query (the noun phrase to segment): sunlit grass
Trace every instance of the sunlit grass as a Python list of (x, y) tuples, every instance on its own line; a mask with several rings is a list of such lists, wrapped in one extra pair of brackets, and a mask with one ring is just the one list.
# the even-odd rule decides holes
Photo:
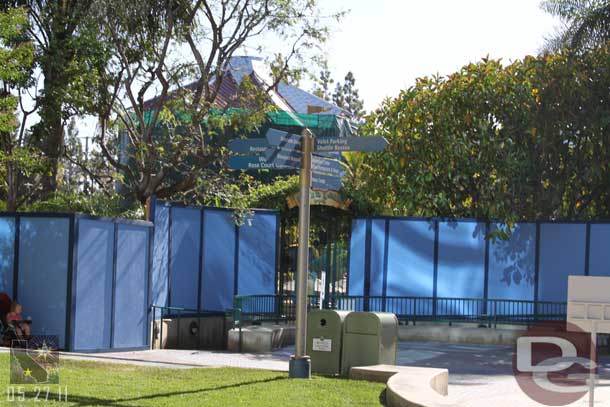
[[(311, 380), (299, 380), (289, 379), (286, 373), (251, 369), (225, 368), (175, 369), (69, 360), (61, 359), (60, 385), (50, 385), (48, 395), (44, 386), (24, 385), (9, 385), (9, 354), (0, 354), (0, 371), (6, 372), (0, 376), (2, 388), (6, 390), (0, 400), (0, 405), (15, 406), (33, 405), (70, 406), (224, 406), (375, 406), (382, 405), (384, 384), (314, 376)], [(58, 402), (59, 392), (66, 388), (68, 393), (68, 402)], [(19, 401), (20, 391), (24, 391), (26, 401)], [(14, 391), (15, 401), (8, 401)], [(47, 398), (47, 403), (39, 402)]]

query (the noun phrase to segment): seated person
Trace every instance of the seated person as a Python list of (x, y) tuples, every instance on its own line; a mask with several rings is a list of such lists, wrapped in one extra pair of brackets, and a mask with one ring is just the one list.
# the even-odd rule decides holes
[(30, 329), (28, 321), (24, 321), (22, 317), (22, 307), (18, 302), (13, 302), (10, 308), (10, 312), (6, 316), (7, 325), (13, 327), (17, 336), (21, 337), (30, 338)]

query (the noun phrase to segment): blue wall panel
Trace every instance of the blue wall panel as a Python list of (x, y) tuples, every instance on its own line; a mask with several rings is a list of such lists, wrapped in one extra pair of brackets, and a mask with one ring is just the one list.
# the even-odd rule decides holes
[[(527, 300), (534, 301), (535, 279), (536, 224), (530, 223), (525, 223), (516, 225), (509, 240), (490, 240), (488, 298), (495, 299)], [(492, 225), (492, 229), (498, 227), (500, 225)]]
[[(155, 209), (155, 220), (153, 258), (152, 275), (151, 280), (152, 304), (157, 305), (166, 306), (168, 294), (168, 251), (169, 243), (168, 239), (169, 235), (169, 207), (158, 203)], [(160, 318), (158, 310), (156, 315)]]
[(366, 232), (366, 219), (354, 219), (352, 222), (351, 239), (350, 243), (349, 262), (348, 291), (349, 295), (360, 296), (364, 294), (364, 280), (365, 258)]
[[(444, 222), (439, 224), (439, 239), (437, 297), (484, 298), (485, 260), (485, 223), (467, 222), (461, 222)], [(477, 310), (464, 308), (459, 310), (451, 308), (450, 304), (440, 303), (437, 309), (438, 314), (449, 313), (468, 314)]]
[(586, 239), (586, 224), (540, 224), (539, 288), (539, 301), (567, 301), (567, 280), (569, 275), (584, 275)]
[[(383, 219), (373, 219), (371, 227), (371, 257), (370, 280), (370, 296), (379, 296), (383, 295), (384, 270), (385, 248), (385, 229), (386, 221)], [(381, 309), (375, 309), (371, 308), (371, 311), (381, 311)]]
[(200, 231), (201, 213), (200, 209), (173, 207), (171, 211), (171, 230), (170, 253), (171, 257), (170, 280), (170, 298), (171, 306), (192, 309), (198, 309), (199, 254), (200, 246)]
[(148, 273), (149, 260), (148, 249), (149, 229), (144, 227), (120, 224), (118, 228), (117, 249), (114, 316), (113, 348), (129, 348), (146, 346), (148, 342), (148, 314), (147, 309)]
[(590, 231), (589, 271), (589, 275), (594, 276), (610, 276), (610, 224), (592, 224)]
[(80, 219), (78, 223), (78, 239), (76, 256), (77, 262), (75, 279), (74, 306), (74, 336), (73, 349), (78, 350), (87, 350), (106, 349), (110, 348), (113, 265), (114, 237), (114, 224), (108, 222)]
[(65, 332), (66, 328), (67, 304), (67, 293), (69, 253), (69, 227), (70, 223), (68, 218), (45, 218), (21, 217), (19, 246), (20, 244), (18, 287), (17, 300), (23, 305), (23, 317), (31, 316), (33, 320), (32, 328), (32, 334), (45, 335), (57, 335), (59, 339), (59, 347), (64, 348), (66, 344)]
[[(389, 229), (387, 283), (386, 296), (410, 296), (433, 297), (434, 271), (434, 242), (435, 236), (434, 223), (429, 221), (401, 220), (391, 220)], [(386, 311), (401, 314), (413, 313), (411, 304), (403, 302), (394, 302), (390, 300), (386, 302)], [(431, 310), (431, 304), (425, 304), (424, 309), (418, 310), (418, 314), (429, 314)]]
[(15, 229), (15, 219), (12, 217), (0, 217), (0, 292), (8, 294), (12, 299), (13, 291), (13, 279), (14, 257)]
[(257, 213), (253, 216), (249, 217), (239, 229), (238, 279), (238, 295), (274, 294), (276, 289), (276, 270), (278, 225), (276, 214), (269, 214)]
[(233, 307), (235, 264), (235, 224), (231, 211), (204, 209), (203, 264), (201, 308), (206, 311), (223, 311)]

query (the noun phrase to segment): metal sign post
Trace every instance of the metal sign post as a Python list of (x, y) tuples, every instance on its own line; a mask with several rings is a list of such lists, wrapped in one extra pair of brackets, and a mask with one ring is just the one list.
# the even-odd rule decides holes
[(306, 129), (303, 131), (300, 179), (300, 199), (298, 233), (297, 281), (296, 314), (296, 326), (295, 353), (289, 363), (289, 378), (310, 378), (311, 374), (310, 360), (306, 353), (307, 294), (308, 282), (310, 206), (309, 200), (311, 184), (313, 138), (311, 132)]
[(594, 407), (595, 402), (594, 401), (595, 397), (594, 395), (595, 391), (596, 379), (597, 357), (597, 324), (595, 321), (592, 325), (591, 337), (590, 352), (590, 356), (591, 362), (589, 378), (589, 407)]

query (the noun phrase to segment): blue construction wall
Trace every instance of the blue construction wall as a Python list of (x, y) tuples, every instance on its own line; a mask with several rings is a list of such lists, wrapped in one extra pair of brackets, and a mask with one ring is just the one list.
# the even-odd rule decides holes
[(75, 219), (74, 258), (71, 306), (72, 310), (71, 344), (70, 350), (88, 352), (115, 349), (136, 349), (148, 347), (149, 312), (151, 285), (151, 256), (153, 233), (152, 223), (137, 221), (128, 221), (106, 218), (99, 218), (76, 215)]
[(354, 219), (352, 222), (349, 257), (348, 291), (350, 295), (359, 296), (364, 295), (365, 270), (367, 245), (366, 239), (367, 231), (367, 220), (363, 219)]
[[(533, 301), (535, 297), (535, 277), (536, 267), (535, 263), (536, 255), (536, 225), (532, 223), (517, 224), (508, 240), (494, 239), (489, 242), (489, 262), (488, 297), (495, 299), (519, 299)], [(501, 226), (491, 224), (490, 232)]]
[(202, 295), (200, 309), (211, 311), (223, 311), (233, 307), (233, 299), (235, 291), (235, 272), (236, 268), (235, 259), (236, 242), (235, 223), (232, 212), (223, 210), (215, 210), (209, 209), (204, 211), (203, 267), (202, 273), (201, 288)]
[(15, 218), (8, 216), (0, 216), (0, 292), (6, 293), (12, 297), (13, 293), (13, 278), (15, 238)]
[(538, 299), (542, 301), (565, 301), (567, 294), (567, 280), (569, 275), (585, 275), (586, 243), (586, 224), (558, 224), (542, 223), (540, 227), (540, 244), (538, 284)]
[(590, 224), (590, 245), (588, 269), (589, 275), (596, 276), (610, 276), (610, 224)]
[(169, 274), (170, 278), (169, 293), (171, 306), (192, 309), (198, 309), (200, 257), (200, 246), (201, 213), (200, 209), (175, 207), (170, 209), (171, 216), (170, 237), (170, 269)]
[(21, 216), (19, 227), (18, 252), (17, 291), (13, 297), (23, 306), (23, 317), (32, 317), (33, 323), (31, 329), (33, 334), (44, 335), (57, 335), (59, 339), (59, 347), (67, 348), (68, 287), (69, 281), (71, 218), (39, 217)]
[[(547, 222), (516, 224), (507, 240), (487, 238), (501, 225), (471, 220), (448, 221), (413, 218), (374, 217), (353, 219), (351, 233), (348, 294), (352, 296), (371, 296), (365, 308), (411, 315), (415, 310), (398, 308), (413, 306), (408, 301), (393, 301), (391, 297), (429, 297), (430, 302), (420, 301), (416, 314), (485, 312), (481, 309), (453, 309), (449, 300), (437, 301), (433, 311), (433, 298), (463, 298), (511, 300), (567, 301), (567, 279), (569, 275), (591, 275), (610, 276), (610, 223), (555, 223)], [(524, 308), (510, 312), (532, 313), (531, 309)], [(471, 306), (483, 307), (484, 303), (479, 302)]]
[[(0, 216), (0, 290), (22, 305), (24, 317), (32, 319), (31, 331), (33, 335), (57, 335), (60, 348), (72, 351), (95, 351), (130, 348), (147, 348), (148, 342), (150, 253), (152, 248), (152, 223), (95, 217), (77, 214), (53, 214), (20, 213)], [(123, 339), (124, 331), (129, 338)]]
[(114, 323), (112, 341), (112, 348), (123, 349), (137, 348), (148, 344), (148, 337), (149, 315), (148, 311), (149, 287), (149, 248), (150, 230), (138, 226), (126, 224), (117, 224), (117, 235), (114, 304), (113, 309), (113, 319)]
[(474, 222), (440, 222), (439, 227), (437, 296), (453, 298), (482, 298), (484, 293), (485, 269), (485, 224)]
[[(389, 222), (388, 237), (386, 292), (387, 297), (400, 296), (432, 297), (434, 293), (434, 272), (435, 224), (426, 220), (398, 220)], [(390, 300), (386, 300), (386, 311), (401, 314), (414, 314), (410, 303), (400, 302), (394, 303)], [(423, 309), (419, 309), (416, 313), (427, 315), (432, 311), (431, 304), (425, 303)]]
[[(187, 207), (159, 201), (153, 204), (155, 225), (164, 225), (155, 231), (155, 239), (153, 253), (153, 304), (182, 308), (189, 312), (224, 312), (233, 306), (234, 296), (240, 294), (272, 294), (276, 292), (279, 225), (277, 211), (256, 210), (237, 223), (234, 211), (229, 209), (205, 207)], [(162, 288), (167, 285), (167, 295)]]
[(169, 239), (168, 241), (169, 231), (170, 207), (158, 203), (152, 216), (154, 220), (154, 241), (152, 269), (151, 284), (151, 303), (163, 306), (168, 306), (169, 279)]
[(102, 349), (109, 349), (111, 345), (112, 301), (114, 262), (114, 242), (115, 228), (113, 223), (97, 220), (80, 220), (78, 227), (78, 242), (76, 256), (77, 269), (74, 278), (74, 330), (76, 334), (74, 338), (74, 348), (82, 351)]
[(276, 294), (276, 280), (278, 241), (278, 216), (274, 213), (261, 213), (248, 216), (238, 230), (238, 278), (237, 291), (238, 295)]

